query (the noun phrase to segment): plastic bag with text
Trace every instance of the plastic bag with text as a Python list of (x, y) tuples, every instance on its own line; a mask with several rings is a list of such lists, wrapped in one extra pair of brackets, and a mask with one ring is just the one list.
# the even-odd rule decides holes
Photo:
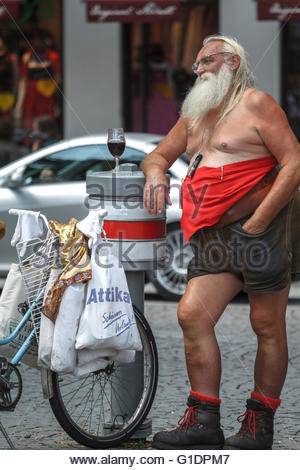
[(80, 322), (76, 340), (76, 349), (80, 349), (87, 348), (91, 349), (112, 348), (118, 351), (123, 350), (141, 350), (142, 346), (133, 311), (131, 299), (124, 270), (118, 259), (112, 253), (108, 243), (103, 243), (100, 238), (98, 242), (94, 240), (92, 247), (91, 259), (92, 277), (87, 286), (86, 304)]

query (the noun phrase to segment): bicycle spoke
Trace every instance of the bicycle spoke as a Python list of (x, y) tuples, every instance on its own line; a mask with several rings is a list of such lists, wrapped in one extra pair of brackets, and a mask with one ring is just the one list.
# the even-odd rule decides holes
[[(83, 413), (87, 405), (92, 389), (89, 389), (85, 395), (83, 396), (78, 397), (79, 402), (72, 405), (70, 409), (74, 409), (74, 413), (79, 413), (83, 406), (84, 408), (82, 412)], [(90, 384), (89, 384), (90, 386), (92, 385)], [(93, 389), (93, 386), (92, 387)]]
[[(78, 383), (78, 380), (80, 380), (80, 378), (78, 378), (70, 382), (61, 383), (60, 388), (72, 385)], [(85, 382), (89, 377), (90, 379), (91, 374), (89, 374), (85, 379)]]
[[(111, 400), (110, 402), (105, 391), (104, 389), (105, 396), (107, 401), (110, 405), (110, 419), (112, 418), (111, 413), (111, 412), (113, 408)], [(111, 387), (111, 389), (113, 388), (111, 383), (112, 382), (108, 381)], [(121, 409), (119, 403), (118, 401), (119, 409)], [(113, 427), (110, 429), (113, 430)], [(121, 400), (122, 402), (122, 398), (121, 396)]]
[[(89, 433), (90, 431), (91, 426), (91, 422), (93, 407), (93, 394), (92, 392), (91, 405), (90, 417), (89, 428)], [(93, 390), (94, 392), (94, 388), (93, 386)]]
[[(60, 395), (65, 399), (68, 395), (69, 395), (75, 391), (73, 390), (70, 391), (66, 393)], [(87, 387), (90, 386), (90, 382), (88, 382), (84, 385), (80, 386), (80, 390), (82, 390)]]
[[(96, 406), (97, 402), (101, 395), (101, 391), (100, 391), (94, 403), (94, 407), (92, 408), (95, 408), (97, 410)], [(90, 421), (89, 432), (91, 432), (91, 420), (92, 416), (91, 414), (93, 410), (94, 409), (91, 409), (90, 416)], [(96, 435), (98, 436), (99, 435), (100, 421), (99, 419), (97, 430), (97, 431)], [(99, 413), (99, 417), (101, 418), (101, 407), (100, 405)]]
[[(93, 397), (94, 388), (95, 386), (95, 381), (93, 377), (93, 385), (90, 392), (89, 397), (86, 402), (86, 406), (85, 408), (87, 407), (90, 400), (90, 397)], [(92, 410), (91, 411), (87, 416), (86, 419), (83, 424), (84, 428), (85, 426), (88, 421), (90, 416), (91, 416)]]
[[(85, 402), (84, 408), (79, 417), (78, 419), (79, 421), (84, 412), (86, 408), (88, 403), (88, 398)], [(88, 392), (87, 396), (91, 396), (89, 395), (91, 394), (95, 384), (93, 384), (92, 389)]]
[[(105, 388), (106, 384), (107, 383), (103, 384), (99, 381), (95, 381), (99, 384), (101, 389), (95, 403), (95, 405), (98, 400), (99, 396), (101, 396), (102, 398), (102, 406), (100, 406), (99, 415), (98, 429), (99, 431), (101, 416), (101, 412), (102, 410), (103, 419), (103, 423), (105, 423), (105, 418), (104, 411), (105, 413), (103, 401), (103, 395), (107, 396), (105, 392)], [(87, 417), (86, 421), (87, 423), (88, 418), (91, 417), (91, 412), (92, 414), (93, 409), (91, 409), (90, 413)], [(108, 402), (108, 397), (107, 400)]]
[(127, 382), (123, 380), (119, 377), (121, 376), (115, 375), (111, 380), (115, 379), (116, 380), (121, 384), (123, 392), (124, 391), (126, 391), (127, 395), (130, 396), (131, 396), (131, 393), (129, 389), (125, 386), (123, 384)]
[(80, 385), (77, 389), (74, 394), (69, 401), (69, 402), (66, 403), (67, 406), (73, 399), (76, 395), (83, 385), (87, 380), (89, 377), (90, 376), (87, 376), (84, 381), (83, 384)]
[(99, 430), (101, 419), (101, 413), (102, 411), (103, 419), (103, 423), (105, 423), (104, 409), (103, 400), (103, 396), (101, 393), (100, 397), (101, 395), (101, 402), (99, 416), (99, 420), (98, 424), (97, 433), (99, 436)]
[(118, 405), (120, 411), (121, 409), (123, 413), (124, 404), (124, 400), (120, 394), (116, 391), (115, 387), (114, 387), (111, 382), (111, 387), (114, 393), (114, 397)]

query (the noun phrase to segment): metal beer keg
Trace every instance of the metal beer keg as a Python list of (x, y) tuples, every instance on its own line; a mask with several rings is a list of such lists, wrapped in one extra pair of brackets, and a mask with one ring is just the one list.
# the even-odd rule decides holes
[(120, 172), (99, 172), (88, 175), (87, 180), (87, 190), (90, 210), (97, 209), (106, 209), (108, 213), (104, 225), (107, 238), (112, 244), (114, 252), (120, 259), (126, 271), (147, 271), (162, 266), (166, 253), (166, 214), (152, 216), (143, 205), (143, 190), (145, 182), (144, 174), (138, 170), (136, 164), (120, 164)]

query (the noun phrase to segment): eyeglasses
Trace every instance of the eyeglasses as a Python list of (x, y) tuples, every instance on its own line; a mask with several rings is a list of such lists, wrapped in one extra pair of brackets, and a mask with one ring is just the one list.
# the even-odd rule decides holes
[(202, 66), (206, 66), (211, 64), (215, 62), (215, 56), (228, 54), (232, 55), (232, 53), (228, 52), (219, 52), (207, 56), (202, 59), (195, 62), (192, 66), (192, 71), (195, 73), (197, 73), (197, 71), (200, 65)]

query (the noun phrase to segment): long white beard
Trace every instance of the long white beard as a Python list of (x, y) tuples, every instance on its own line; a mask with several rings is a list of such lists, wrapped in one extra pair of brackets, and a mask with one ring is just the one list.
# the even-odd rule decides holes
[(200, 120), (211, 110), (217, 108), (221, 104), (228, 92), (232, 83), (233, 73), (225, 62), (220, 69), (217, 75), (209, 72), (205, 73), (200, 77), (197, 78), (194, 85), (186, 97), (182, 105), (181, 111), (181, 115), (189, 120), (192, 127)]

